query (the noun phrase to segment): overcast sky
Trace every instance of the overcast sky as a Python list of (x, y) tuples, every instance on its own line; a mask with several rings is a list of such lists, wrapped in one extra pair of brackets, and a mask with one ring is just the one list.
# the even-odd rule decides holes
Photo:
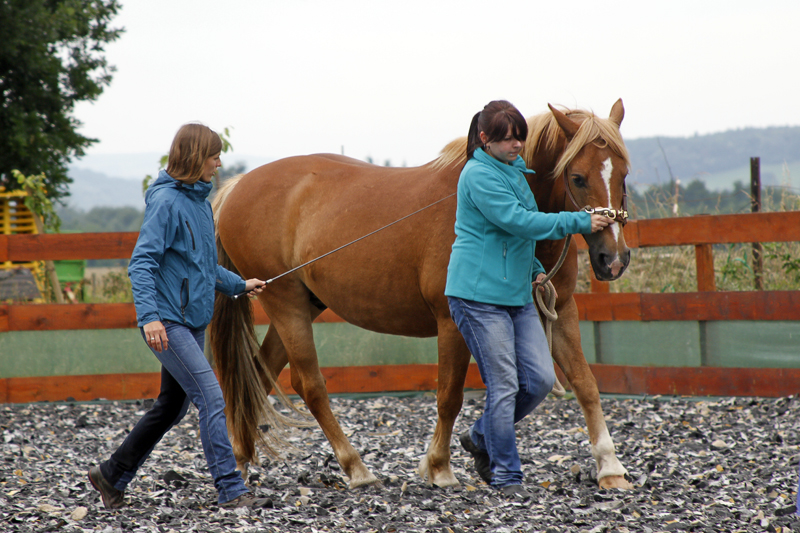
[(626, 138), (704, 134), (745, 127), (800, 125), (800, 0), (673, 0), (669, 2), (625, 1), (465, 1), (179, 0), (125, 0), (115, 24), (127, 30), (105, 55), (117, 69), (112, 83), (95, 103), (82, 103), (75, 109), (84, 134), (101, 140), (87, 152), (92, 155), (153, 152), (166, 153), (176, 129), (185, 122), (200, 121), (218, 131), (230, 126), (234, 153), (222, 161), (235, 162), (238, 154), (272, 158), (331, 151), (393, 165), (420, 165), (434, 158), (448, 141), (466, 134), (471, 116), (492, 99), (509, 99), (527, 116), (544, 112), (548, 103), (590, 109), (606, 117), (616, 99), (622, 98), (627, 112), (621, 131)]

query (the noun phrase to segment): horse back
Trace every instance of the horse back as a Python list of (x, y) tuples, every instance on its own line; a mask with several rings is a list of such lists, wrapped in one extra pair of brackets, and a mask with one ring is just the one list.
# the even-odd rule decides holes
[(437, 316), (447, 312), (444, 291), (447, 265), (453, 240), (456, 200), (454, 196), (390, 226), (386, 226), (455, 192), (458, 169), (433, 169), (430, 165), (410, 168), (381, 167), (338, 155), (324, 154), (286, 158), (260, 167), (243, 176), (230, 193), (218, 215), (220, 241), (244, 277), (272, 278), (343, 246), (347, 246), (273, 283), (301, 283), (323, 303), (347, 321), (373, 331), (411, 336), (432, 336), (437, 334)]

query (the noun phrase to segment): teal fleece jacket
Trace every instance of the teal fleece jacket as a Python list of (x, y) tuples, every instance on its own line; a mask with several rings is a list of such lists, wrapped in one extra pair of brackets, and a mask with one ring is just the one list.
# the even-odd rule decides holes
[(525, 173), (532, 173), (519, 155), (512, 165), (502, 163), (478, 148), (462, 170), (457, 189), (456, 237), (449, 262), (445, 295), (494, 305), (521, 306), (533, 302), (531, 283), (544, 269), (535, 256), (535, 244), (537, 240), (557, 240), (573, 233), (591, 233), (591, 216), (585, 212), (539, 213), (534, 196), (525, 178)]
[(174, 179), (162, 169), (157, 179), (149, 188), (145, 197), (146, 206), (143, 223), (128, 268), (139, 327), (156, 320), (169, 320), (197, 329), (204, 329), (210, 322), (213, 314), (215, 289), (231, 296), (245, 290), (246, 282), (238, 275), (218, 265), (214, 226), (211, 207), (207, 199), (212, 187), (211, 183), (198, 182), (188, 185)]

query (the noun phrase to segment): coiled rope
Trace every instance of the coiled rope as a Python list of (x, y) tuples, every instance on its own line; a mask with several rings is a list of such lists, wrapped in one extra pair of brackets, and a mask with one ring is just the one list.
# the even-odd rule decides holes
[[(534, 294), (536, 302), (544, 317), (544, 321), (540, 315), (546, 334), (548, 344), (552, 358), (553, 349), (552, 340), (552, 324), (558, 319), (558, 315), (555, 310), (556, 296), (556, 292), (554, 286), (550, 280), (562, 266), (566, 258), (571, 240), (572, 236), (570, 233), (566, 238), (562, 252), (556, 264), (553, 268), (538, 285), (544, 289), (543, 293), (534, 285)], [(551, 391), (553, 395), (560, 398), (567, 393), (557, 377)]]

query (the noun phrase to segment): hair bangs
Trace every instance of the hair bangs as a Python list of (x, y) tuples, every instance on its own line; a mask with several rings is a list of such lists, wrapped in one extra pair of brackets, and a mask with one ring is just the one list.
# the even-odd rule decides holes
[(492, 115), (485, 126), (483, 130), (487, 137), (489, 142), (496, 142), (504, 140), (510, 132), (513, 138), (522, 142), (526, 141), (528, 133), (528, 129), (527, 124), (524, 118), (515, 108), (511, 107), (500, 111)]

